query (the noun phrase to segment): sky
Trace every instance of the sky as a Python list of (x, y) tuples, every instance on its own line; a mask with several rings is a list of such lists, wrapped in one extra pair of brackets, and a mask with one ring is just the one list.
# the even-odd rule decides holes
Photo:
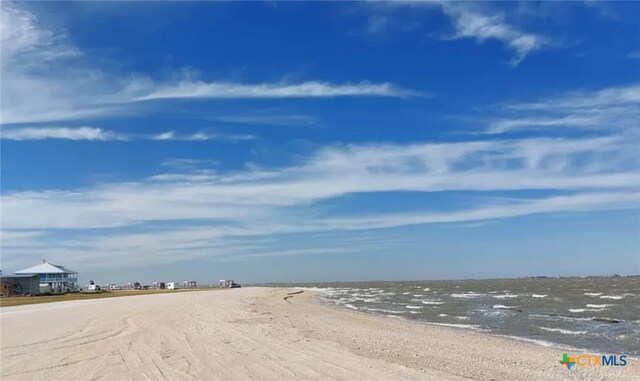
[(485, 278), (530, 276), (640, 274), (640, 4), (629, 2), (262, 2), (241, 3), (205, 2), (1, 2), (1, 262), (4, 275), (46, 260), (80, 272), (80, 282), (112, 283), (195, 280), (205, 284), (228, 278), (242, 283)]

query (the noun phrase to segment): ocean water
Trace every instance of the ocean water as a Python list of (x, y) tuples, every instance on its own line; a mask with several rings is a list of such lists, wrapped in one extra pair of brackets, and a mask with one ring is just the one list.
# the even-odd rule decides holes
[(640, 357), (640, 278), (586, 278), (582, 279), (521, 279), (442, 281), (336, 283), (321, 283), (304, 285), (318, 290), (322, 301), (342, 307), (365, 312), (447, 326), (476, 330), (549, 345), (604, 353), (625, 354), (635, 357)]

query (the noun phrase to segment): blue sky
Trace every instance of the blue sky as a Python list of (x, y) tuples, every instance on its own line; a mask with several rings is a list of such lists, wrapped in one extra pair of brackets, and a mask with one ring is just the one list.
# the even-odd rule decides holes
[(2, 168), (2, 268), (6, 274), (45, 259), (79, 271), (83, 281), (115, 282), (194, 279), (207, 283), (226, 277), (246, 282), (513, 277), (531, 275), (631, 274), (640, 272), (640, 36), (637, 4), (578, 2), (469, 3), (415, 2), (389, 3), (256, 3), (84, 2), (80, 3), (2, 2)]

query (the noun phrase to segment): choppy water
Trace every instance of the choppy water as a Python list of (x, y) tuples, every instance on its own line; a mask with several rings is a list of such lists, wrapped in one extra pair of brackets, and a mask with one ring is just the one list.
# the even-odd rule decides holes
[[(436, 324), (483, 331), (537, 342), (541, 344), (551, 344), (593, 351), (640, 356), (640, 278), (588, 278), (584, 279), (524, 279), (445, 281), (340, 283), (322, 283), (304, 286), (320, 289), (323, 301), (356, 310)], [(599, 321), (594, 319), (616, 319), (618, 323)]]

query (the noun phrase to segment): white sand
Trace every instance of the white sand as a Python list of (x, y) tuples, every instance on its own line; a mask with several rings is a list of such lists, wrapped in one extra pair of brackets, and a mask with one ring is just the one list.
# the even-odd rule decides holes
[(152, 295), (2, 308), (0, 313), (1, 351), (0, 375), (2, 380), (181, 380), (327, 380), (458, 380), (463, 379), (486, 380), (640, 380), (640, 365), (634, 360), (626, 367), (582, 367), (569, 371), (557, 363), (564, 351), (477, 333), (427, 325), (343, 310), (317, 303), (308, 292), (283, 300), (289, 289), (244, 288), (231, 290)]

